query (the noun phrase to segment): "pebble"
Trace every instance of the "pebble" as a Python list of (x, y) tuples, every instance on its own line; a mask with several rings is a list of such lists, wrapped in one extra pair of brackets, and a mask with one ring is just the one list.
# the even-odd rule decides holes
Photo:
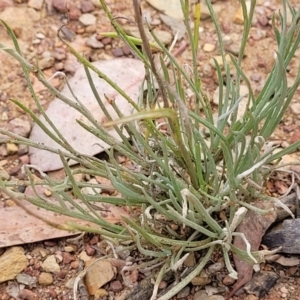
[(89, 242), (90, 245), (96, 245), (99, 241), (99, 236), (95, 235), (94, 235)]
[(203, 50), (206, 52), (211, 52), (215, 50), (216, 46), (214, 44), (206, 43), (205, 43), (203, 47)]
[[(215, 58), (213, 59), (209, 59), (211, 60), (209, 61), (211, 66), (214, 68), (216, 68), (214, 60), (215, 59), (221, 68), (225, 67), (224, 66), (222, 58), (223, 57), (219, 55), (217, 56), (212, 57)], [(225, 56), (226, 61), (229, 63), (231, 62), (230, 56), (231, 55), (227, 54)]]
[(268, 25), (269, 21), (266, 15), (261, 15), (258, 19), (259, 24), (264, 27)]
[(4, 10), (5, 8), (10, 6), (14, 6), (14, 4), (13, 0), (1, 0), (0, 3), (0, 11)]
[(86, 42), (86, 45), (92, 48), (96, 49), (100, 49), (104, 47), (104, 44), (100, 41), (97, 39), (97, 34), (94, 34), (88, 38)]
[[(244, 19), (242, 6), (240, 6), (240, 7), (236, 13), (235, 14), (233, 18), (233, 22), (236, 24), (240, 24), (240, 25), (244, 24)], [(249, 12), (250, 11), (251, 3), (252, 2), (248, 0), (247, 2), (246, 0), (246, 4), (247, 12)]]
[(23, 137), (28, 137), (31, 130), (31, 126), (30, 122), (26, 119), (18, 118), (14, 118), (8, 122), (8, 130)]
[(59, 272), (55, 275), (60, 279), (64, 279), (68, 273), (66, 270), (63, 270)]
[(225, 286), (229, 286), (233, 284), (236, 280), (234, 279), (228, 275), (227, 275), (223, 278), (222, 282)]
[(203, 286), (210, 283), (211, 281), (210, 277), (208, 275), (204, 269), (203, 271), (201, 271), (200, 275), (196, 277), (193, 278), (192, 281), (191, 280), (192, 285)]
[(16, 144), (12, 143), (7, 143), (6, 146), (7, 153), (8, 155), (12, 155), (18, 152), (18, 146)]
[(114, 292), (118, 292), (122, 290), (123, 288), (123, 287), (120, 281), (118, 280), (114, 280), (116, 281), (112, 281), (110, 284), (110, 290), (112, 290)]
[(39, 60), (38, 66), (39, 66), (41, 70), (49, 69), (50, 68), (54, 65), (55, 61), (54, 57), (50, 56), (51, 57), (47, 57), (40, 59), (42, 60)]
[(82, 13), (80, 12), (82, 11), (75, 6), (73, 4), (70, 8), (68, 13), (70, 20), (78, 20), (80, 17)]
[(254, 73), (250, 75), (250, 79), (255, 82), (259, 82), (261, 79), (261, 75), (257, 73)]
[(98, 289), (95, 294), (94, 297), (95, 299), (99, 299), (108, 295), (108, 292), (104, 289)]
[(27, 5), (30, 7), (35, 9), (39, 11), (40, 10), (41, 10), (43, 6), (43, 2), (45, 1), (42, 0), (29, 0)]
[(10, 178), (10, 177), (9, 173), (5, 170), (0, 170), (0, 179), (3, 180), (7, 180), (7, 182)]
[(67, 289), (71, 289), (72, 291), (75, 282), (75, 278), (71, 278), (66, 282), (65, 286)]
[(53, 282), (53, 278), (51, 274), (50, 273), (42, 272), (41, 272), (38, 278), (38, 281), (40, 285), (45, 286), (51, 285)]
[(124, 54), (123, 50), (121, 49), (123, 48), (114, 48), (116, 49), (112, 49), (112, 53), (114, 57), (122, 57)]
[(80, 8), (83, 13), (87, 13), (91, 12), (95, 10), (95, 6), (89, 1), (84, 0), (84, 1), (81, 2), (81, 6)]
[(224, 267), (224, 262), (222, 261), (223, 262), (218, 262), (211, 265), (207, 268), (207, 273), (209, 274), (213, 274), (223, 269)]
[(298, 118), (299, 120), (300, 118), (300, 103), (296, 102), (293, 102), (290, 107), (291, 107), (291, 109), (294, 115), (295, 114)]
[(112, 265), (108, 260), (99, 260), (95, 262), (95, 259), (88, 261), (86, 265), (87, 266), (92, 265), (87, 270), (85, 278), (85, 283), (90, 295), (94, 295), (99, 288), (100, 288), (113, 279), (115, 275), (113, 266)]
[(52, 0), (52, 5), (58, 12), (62, 13), (66, 13), (67, 11), (67, 5), (68, 1), (66, 0)]
[(190, 295), (190, 287), (188, 286), (184, 287), (177, 295), (177, 299), (181, 299), (186, 298)]
[(91, 0), (91, 2), (95, 7), (99, 7), (100, 9), (101, 5), (101, 4), (99, 0)]
[(66, 40), (70, 42), (71, 42), (75, 39), (76, 35), (76, 33), (72, 30), (68, 28), (65, 26), (61, 28), (61, 31), (64, 35)]
[(194, 295), (193, 300), (224, 300), (224, 297), (220, 295), (214, 295), (208, 296), (206, 292), (207, 291), (201, 290), (197, 292)]
[(12, 247), (8, 249), (0, 256), (0, 283), (10, 280), (12, 280), (21, 272), (26, 268), (27, 264), (27, 259), (24, 253), (24, 249), (21, 247)]
[(33, 291), (26, 289), (24, 289), (20, 291), (18, 297), (23, 300), (37, 300), (40, 298), (35, 294), (37, 293), (31, 292)]
[(85, 13), (80, 16), (79, 21), (85, 26), (92, 25), (96, 23), (96, 18), (93, 14), (89, 13)]
[(28, 286), (36, 286), (36, 277), (34, 277), (24, 273), (21, 273), (16, 276), (16, 278), (17, 282), (23, 284), (27, 285)]
[(74, 255), (71, 254), (67, 252), (62, 252), (63, 264), (68, 264), (73, 261), (75, 260), (75, 259)]
[(85, 250), (87, 254), (87, 255), (92, 256), (96, 253), (96, 250), (89, 245), (86, 245)]
[(60, 268), (56, 261), (56, 259), (54, 255), (49, 255), (42, 264), (41, 267), (42, 267), (44, 271), (54, 273), (58, 273), (60, 270)]

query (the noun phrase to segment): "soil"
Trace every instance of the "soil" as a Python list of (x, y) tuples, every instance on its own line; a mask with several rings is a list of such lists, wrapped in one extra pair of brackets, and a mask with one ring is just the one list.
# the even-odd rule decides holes
[[(49, 77), (57, 71), (63, 71), (70, 76), (75, 72), (77, 64), (57, 36), (58, 29), (64, 24), (68, 23), (65, 35), (77, 51), (83, 53), (92, 61), (107, 59), (123, 56), (132, 56), (122, 41), (106, 38), (87, 42), (91, 36), (100, 32), (113, 31), (102, 9), (93, 5), (89, 0), (62, 1), (48, 0), (25, 1), (19, 0), (0, 0), (0, 18), (5, 19), (17, 35), (23, 54), (33, 62), (37, 57), (46, 76)], [(16, 280), (0, 283), (0, 299), (73, 299), (72, 289), (66, 287), (71, 278), (80, 273), (80, 255), (84, 250), (90, 257), (98, 257), (101, 253), (98, 247), (99, 237), (88, 234), (76, 241), (71, 241), (65, 238), (22, 245), (29, 263), (23, 273), (40, 280), (42, 271), (41, 265), (47, 256), (54, 255), (60, 266), (60, 271), (52, 276), (53, 282), (47, 283), (25, 284)], [(243, 62), (243, 70), (250, 79), (254, 92), (259, 93), (272, 67), (276, 45), (270, 22), (271, 15), (282, 6), (275, 0), (267, 1), (258, 0)], [(0, 55), (0, 127), (11, 128), (28, 136), (31, 127), (26, 127), (29, 121), (28, 117), (8, 99), (20, 99), (24, 105), (36, 110), (35, 106), (18, 63), (2, 51)], [(208, 16), (201, 24), (199, 62), (199, 74), (205, 89), (212, 99), (218, 85), (215, 69), (210, 64), (211, 57), (218, 55), (217, 37), (211, 20)], [(299, 274), (298, 266), (284, 267), (273, 263), (261, 265), (262, 270), (273, 270), (278, 274), (279, 278), (276, 284), (262, 300), (292, 299), (300, 299)], [(228, 52), (237, 54), (243, 27), (233, 21), (239, 6), (239, 0), (214, 0), (214, 7), (219, 11), (218, 17)], [(299, 109), (300, 91), (298, 90), (284, 118), (272, 138), (283, 146), (298, 140), (300, 132)], [(0, 166), (14, 178), (18, 178), (21, 164), (28, 161), (27, 151), (23, 147), (9, 153), (6, 143), (1, 143), (0, 135)], [(86, 296), (84, 287), (80, 299), (122, 299), (126, 289), (121, 275), (117, 273), (114, 279), (103, 287), (103, 297)], [(132, 4), (130, 0), (108, 0), (113, 15), (133, 19)], [(156, 28), (172, 33), (172, 29), (163, 23), (159, 12), (145, 1), (141, 2), (144, 14), (148, 16), (152, 25)], [(175, 45), (174, 52), (178, 51), (177, 57), (180, 63), (192, 63), (185, 37)], [(38, 93), (41, 104), (46, 107), (53, 98), (34, 77), (31, 78)], [(288, 80), (294, 79), (298, 73), (300, 54), (299, 48), (297, 54), (292, 60), (288, 75)], [(195, 293), (202, 288), (191, 285), (186, 292), (173, 299), (183, 298), (196, 300)], [(85, 13), (90, 13), (96, 17), (94, 22), (84, 25), (78, 19)], [(12, 43), (3, 27), (0, 27), (0, 42), (11, 47)], [(243, 293), (231, 298), (235, 300), (253, 300), (259, 297)], [(8, 292), (8, 288), (23, 289), (22, 295), (18, 298)], [(64, 83), (56, 77), (53, 82), (56, 87), (61, 88)], [(300, 8), (299, 0), (295, 0), (291, 3), (296, 9)], [(219, 282), (216, 276), (210, 286), (217, 286)], [(120, 23), (127, 24), (127, 19), (120, 19)], [(144, 276), (139, 274), (138, 281)], [(68, 15), (64, 12), (68, 6)], [(72, 246), (74, 250), (69, 250), (68, 246)]]

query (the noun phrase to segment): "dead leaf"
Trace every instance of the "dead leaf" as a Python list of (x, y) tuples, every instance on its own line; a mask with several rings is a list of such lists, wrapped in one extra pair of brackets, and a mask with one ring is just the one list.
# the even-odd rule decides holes
[[(80, 120), (89, 126), (90, 122), (77, 111), (57, 98), (50, 105), (46, 111), (48, 116), (58, 129), (64, 138), (72, 145), (75, 150), (87, 155), (95, 155), (110, 147), (106, 143), (87, 131), (78, 124), (76, 120)], [(133, 59), (124, 58), (105, 61), (100, 61), (92, 63), (97, 67), (130, 96), (133, 101), (138, 102), (140, 84), (144, 77), (144, 67), (141, 61)], [(82, 65), (69, 81), (75, 95), (92, 114), (97, 121), (101, 124), (105, 118), (104, 114), (101, 110), (91, 90)], [(95, 73), (90, 71), (96, 88), (107, 109), (111, 114), (114, 119), (119, 118), (111, 106), (105, 99), (104, 94), (110, 99), (114, 99), (116, 104), (124, 115), (128, 115), (132, 113), (133, 107), (108, 84)], [(58, 155), (47, 151), (30, 147), (29, 151), (31, 164), (37, 165), (43, 171), (49, 171), (64, 168)], [(29, 138), (35, 142), (44, 144), (55, 149), (63, 149), (55, 142), (35, 123)], [(73, 97), (67, 86), (65, 86), (62, 91), (65, 96), (76, 101)], [(108, 129), (109, 133), (118, 140), (121, 140), (113, 129)], [(41, 121), (46, 124), (45, 119), (41, 117)]]
[[(10, 246), (30, 243), (57, 238), (74, 235), (78, 233), (58, 229), (45, 223), (42, 219), (51, 221), (61, 225), (68, 221), (76, 222), (78, 224), (93, 227), (97, 226), (96, 224), (66, 216), (40, 208), (24, 200), (22, 202), (26, 209), (32, 212), (32, 214), (28, 214), (25, 210), (18, 206), (4, 207), (0, 207), (0, 229), (1, 227), (0, 236), (0, 248)], [(102, 217), (109, 222), (114, 223), (120, 223), (122, 216), (130, 217), (122, 208), (106, 203), (97, 203), (97, 206)], [(41, 186), (36, 186), (36, 189), (41, 196), (45, 197), (44, 193), (45, 187)], [(31, 187), (28, 187), (25, 192), (27, 196), (34, 196), (34, 193)], [(55, 205), (57, 200), (52, 196), (46, 198)], [(39, 215), (41, 219), (34, 216), (35, 215)], [(83, 204), (81, 203), (77, 202), (81, 205)]]
[[(251, 251), (258, 251), (262, 238), (269, 227), (276, 219), (276, 211), (266, 214), (262, 215), (250, 210), (249, 210), (246, 215), (244, 219), (238, 227), (236, 231), (244, 234), (251, 246)], [(242, 260), (237, 256), (233, 254), (235, 265), (238, 275), (238, 279), (234, 285), (232, 290), (226, 298), (226, 300), (230, 299), (235, 293), (238, 290), (244, 285), (251, 280), (253, 271), (253, 265), (246, 262)], [(234, 237), (234, 246), (242, 250), (246, 250), (246, 245), (243, 240), (239, 237)], [(272, 208), (271, 203), (267, 201), (260, 201), (253, 204), (255, 206), (261, 209), (268, 209)]]

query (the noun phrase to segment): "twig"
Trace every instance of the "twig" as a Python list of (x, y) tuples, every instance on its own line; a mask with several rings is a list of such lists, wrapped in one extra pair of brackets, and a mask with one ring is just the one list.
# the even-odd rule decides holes
[(143, 24), (141, 11), (140, 6), (138, 2), (138, 0), (133, 0), (134, 11), (135, 13), (135, 18), (140, 34), (143, 48), (147, 56), (151, 66), (151, 69), (157, 81), (162, 97), (164, 105), (164, 109), (169, 107), (166, 90), (164, 86), (163, 82), (158, 72), (152, 56), (152, 53), (148, 38), (147, 37)]

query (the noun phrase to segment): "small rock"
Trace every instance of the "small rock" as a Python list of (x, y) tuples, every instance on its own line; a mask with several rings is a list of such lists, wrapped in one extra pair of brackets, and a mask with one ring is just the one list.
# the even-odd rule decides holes
[(63, 48), (55, 48), (53, 54), (52, 52), (52, 56), (57, 60), (60, 61), (66, 59), (66, 50)]
[(95, 254), (96, 250), (89, 245), (86, 245), (85, 250), (87, 254), (87, 255), (92, 256)]
[(90, 245), (96, 245), (99, 241), (99, 236), (98, 235), (94, 235), (89, 242)]
[(190, 295), (190, 287), (188, 286), (184, 287), (177, 295), (177, 299), (181, 299), (186, 298)]
[(65, 286), (66, 288), (72, 290), (74, 286), (75, 280), (75, 278), (71, 278), (66, 282)]
[(19, 118), (14, 118), (8, 122), (8, 130), (23, 137), (28, 137), (31, 130), (31, 125), (29, 121), (25, 119)]
[(70, 268), (75, 269), (77, 269), (79, 266), (79, 260), (78, 260), (71, 262), (70, 267)]
[(81, 14), (82, 14), (80, 9), (73, 5), (70, 8), (68, 13), (70, 20), (78, 20), (80, 18)]
[[(242, 6), (241, 5), (239, 9), (235, 14), (233, 20), (234, 23), (236, 24), (240, 24), (240, 25), (244, 24), (244, 19)], [(247, 0), (249, 1), (246, 1), (246, 6), (248, 14), (249, 13), (251, 5), (251, 1)]]
[(65, 39), (70, 42), (71, 42), (75, 39), (76, 35), (76, 33), (67, 27), (65, 26), (64, 25), (61, 29), (61, 31), (64, 35)]
[(82, 0), (81, 6), (80, 8), (83, 13), (87, 13), (91, 12), (95, 10), (95, 6), (89, 1), (84, 0), (83, 2)]
[(17, 282), (22, 283), (20, 284), (24, 284), (28, 286), (36, 286), (36, 277), (33, 277), (27, 274), (21, 273), (22, 274), (18, 274), (16, 277)]
[(228, 275), (227, 275), (223, 278), (222, 282), (225, 286), (229, 286), (233, 284), (236, 280), (234, 279)]
[(104, 297), (108, 295), (108, 292), (104, 289), (98, 289), (95, 294), (94, 297), (96, 299), (98, 299)]
[(101, 6), (101, 4), (99, 0), (91, 0), (91, 3), (96, 7), (100, 8)]
[(114, 57), (122, 57), (124, 54), (122, 48), (116, 48), (112, 50), (112, 53)]
[(10, 280), (14, 279), (17, 275), (25, 269), (27, 265), (27, 259), (24, 253), (24, 249), (21, 247), (12, 247), (8, 249), (0, 256), (0, 283)]
[(64, 279), (68, 273), (66, 270), (63, 270), (59, 272), (55, 275), (60, 279)]
[(259, 271), (261, 272), (254, 273), (254, 274), (251, 280), (243, 287), (245, 291), (249, 294), (252, 294), (260, 298), (264, 297), (275, 284), (278, 279), (278, 275), (274, 272), (264, 271)]
[[(223, 63), (222, 56), (214, 56), (213, 59), (210, 60), (210, 65), (214, 68), (216, 68), (215, 64), (214, 59), (216, 60), (220, 67), (221, 68), (225, 67), (224, 66)], [(231, 62), (230, 55), (228, 54), (225, 55), (225, 61), (226, 59), (227, 63), (230, 63)]]
[(93, 14), (89, 13), (85, 13), (80, 16), (79, 21), (85, 26), (92, 25), (96, 23), (96, 18)]
[(257, 73), (253, 73), (255, 74), (251, 74), (250, 79), (255, 82), (259, 82), (261, 79), (261, 75)]
[(62, 252), (63, 262), (63, 264), (68, 264), (76, 259), (75, 258), (72, 254), (71, 254), (67, 252)]
[(192, 282), (191, 280), (192, 285), (203, 286), (210, 283), (211, 281), (210, 277), (208, 275), (204, 269), (203, 271), (201, 271), (200, 275), (192, 279)]
[(122, 50), (125, 55), (127, 56), (133, 53), (131, 52), (130, 48), (126, 45), (123, 45), (125, 46), (122, 46)]
[(10, 178), (10, 174), (5, 170), (0, 170), (0, 179), (3, 180), (7, 180), (7, 182)]
[(291, 107), (292, 112), (297, 116), (298, 116), (298, 120), (300, 117), (300, 103), (296, 102), (293, 102), (290, 107)]
[(42, 267), (44, 271), (54, 273), (58, 273), (60, 270), (60, 268), (56, 261), (56, 259), (54, 255), (49, 255), (42, 264), (41, 267)]
[(190, 252), (187, 258), (185, 259), (184, 264), (185, 266), (190, 267), (191, 267), (195, 266), (196, 262), (196, 260), (194, 252)]
[(79, 255), (78, 258), (84, 262), (90, 261), (91, 259), (91, 257), (87, 255), (86, 251), (82, 251)]
[(268, 16), (262, 15), (261, 15), (258, 20), (259, 24), (264, 27), (268, 25), (269, 21), (267, 17)]
[(131, 282), (132, 283), (136, 283), (138, 280), (139, 275), (139, 271), (137, 269), (133, 269), (135, 270), (132, 270), (129, 277)]
[(20, 291), (18, 297), (23, 300), (37, 300), (40, 298), (35, 294), (37, 293), (31, 292), (33, 291), (26, 289), (24, 289)]
[(220, 271), (224, 268), (224, 262), (222, 261), (223, 262), (218, 262), (211, 265), (207, 268), (207, 273), (209, 274), (213, 274)]
[(104, 285), (112, 280), (115, 274), (114, 273), (114, 269), (110, 262), (108, 260), (104, 260), (96, 261), (96, 263), (94, 259), (87, 262), (87, 266), (93, 264), (89, 269), (88, 267), (85, 278), (85, 283), (89, 292), (90, 295), (94, 295), (98, 289), (102, 287)]
[(206, 43), (205, 43), (203, 47), (203, 51), (207, 52), (211, 52), (215, 50), (216, 46), (214, 44)]
[(0, 3), (0, 11), (4, 10), (5, 8), (10, 6), (14, 6), (14, 4), (13, 0), (1, 0)]
[(97, 34), (93, 34), (91, 37), (90, 36), (86, 42), (86, 45), (90, 47), (95, 49), (99, 49), (104, 47), (104, 44), (100, 41), (97, 39)]
[(27, 5), (32, 8), (33, 8), (37, 10), (41, 10), (43, 6), (43, 2), (45, 1), (41, 0), (29, 0)]
[(120, 281), (118, 280), (116, 280), (110, 283), (110, 290), (112, 290), (114, 292), (118, 292), (122, 290), (123, 288), (123, 287)]
[(6, 146), (7, 153), (8, 155), (12, 155), (18, 152), (18, 146), (16, 144), (12, 143), (7, 143)]
[(50, 273), (42, 272), (41, 273), (39, 276), (38, 281), (40, 285), (45, 286), (51, 285), (53, 282), (53, 278), (51, 274)]
[(100, 39), (104, 46), (105, 45), (111, 44), (112, 40), (112, 38), (108, 37), (101, 38), (101, 36), (97, 36), (97, 39)]
[(67, 11), (67, 7), (68, 9), (67, 5), (68, 1), (66, 0), (52, 0), (52, 4), (55, 9), (59, 12), (62, 13), (66, 13)]
[(197, 292), (194, 295), (194, 296), (193, 300), (224, 300), (224, 297), (220, 295), (214, 295), (208, 296), (206, 292), (207, 291), (201, 290)]
[(51, 57), (47, 57), (40, 59), (42, 60), (39, 60), (38, 66), (39, 66), (41, 70), (49, 69), (50, 68), (54, 65), (55, 61), (54, 57), (50, 56)]

